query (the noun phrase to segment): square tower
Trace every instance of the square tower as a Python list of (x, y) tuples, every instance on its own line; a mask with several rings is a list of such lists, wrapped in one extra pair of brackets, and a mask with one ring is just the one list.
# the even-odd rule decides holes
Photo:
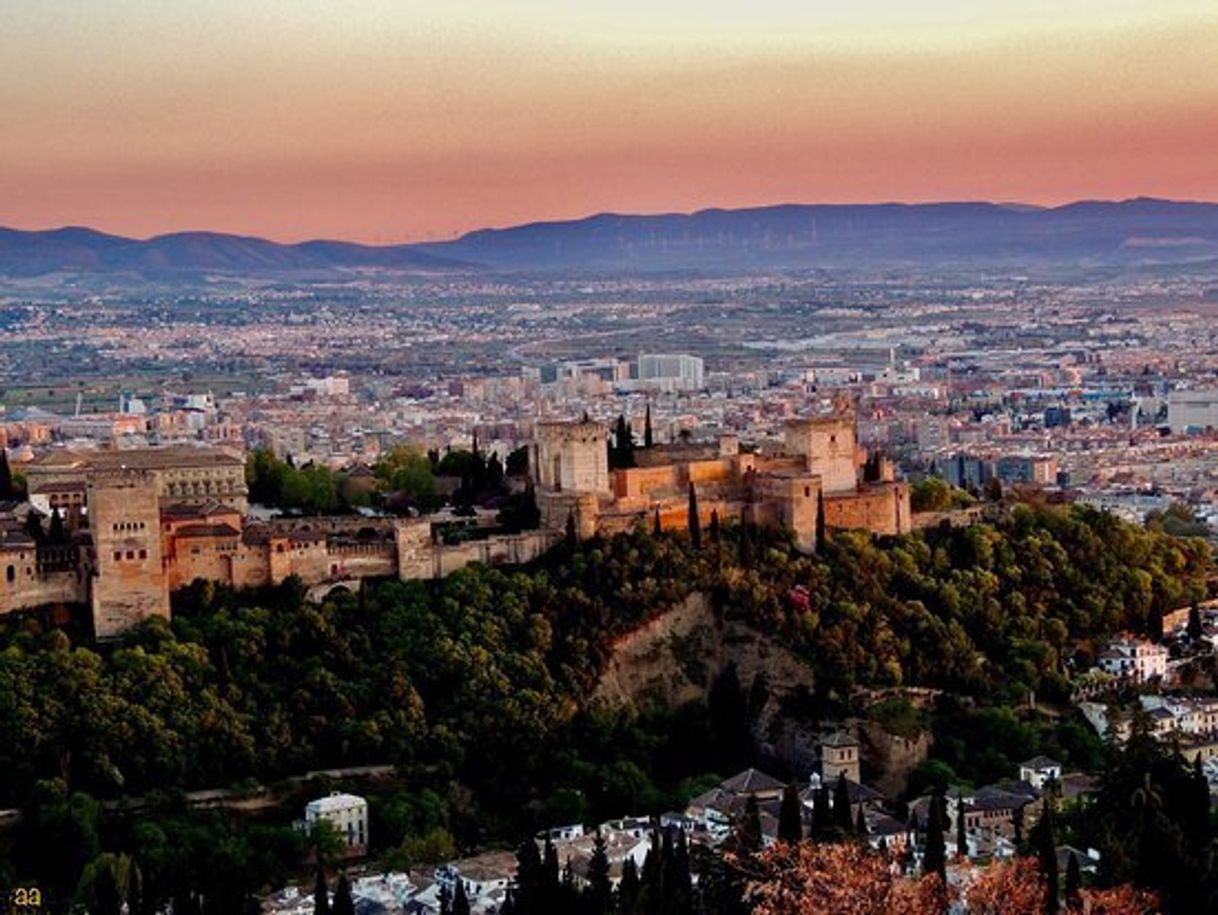
[(99, 639), (115, 637), (150, 615), (170, 617), (168, 579), (162, 557), (158, 486), (154, 474), (143, 470), (101, 471), (91, 476), (88, 486), (89, 517), (96, 555), (95, 576), (92, 582), (92, 611), (95, 636)]

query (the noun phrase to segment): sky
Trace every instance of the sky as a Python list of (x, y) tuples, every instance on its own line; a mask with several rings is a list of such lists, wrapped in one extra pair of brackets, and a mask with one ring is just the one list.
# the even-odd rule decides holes
[(1150, 196), (1218, 200), (1218, 1), (1206, 0), (414, 0), (0, 0), (0, 225), (31, 229), (80, 224), (137, 237), (192, 228), (252, 234), (288, 241), (327, 236), (376, 243), (445, 239), (474, 228), (614, 212), (662, 212), (794, 202), (853, 202), (981, 199), (1056, 204), (1076, 199)]

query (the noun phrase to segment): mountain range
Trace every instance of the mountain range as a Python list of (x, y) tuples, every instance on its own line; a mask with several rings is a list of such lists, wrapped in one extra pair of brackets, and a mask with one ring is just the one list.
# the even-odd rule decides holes
[(53, 273), (127, 272), (163, 276), (199, 273), (270, 275), (331, 275), (371, 268), (417, 273), (476, 272), (635, 272), (680, 271), (714, 272), (859, 266), (1074, 265), (1181, 264), (1218, 261), (1218, 204), (1138, 198), (1124, 201), (1083, 201), (1056, 207), (986, 203), (819, 205), (792, 204), (743, 209), (710, 209), (688, 214), (635, 215), (601, 214), (578, 220), (531, 223), (510, 228), (477, 230), (451, 241), (387, 246), (320, 240), (288, 245), (259, 238), (207, 232), (182, 232), (139, 240), (73, 227), (42, 232), (0, 228), (0, 274), (29, 277)]

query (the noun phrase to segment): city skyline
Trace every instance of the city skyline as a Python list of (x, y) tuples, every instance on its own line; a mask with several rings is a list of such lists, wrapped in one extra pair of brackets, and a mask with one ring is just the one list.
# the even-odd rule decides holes
[(329, 3), (152, 4), (123, 0), (103, 6), (17, 2), (5, 11), (0, 50), (9, 65), (0, 100), (10, 116), (0, 128), (8, 166), (0, 180), (0, 224), (30, 229), (75, 224), (141, 237), (189, 228), (258, 235), (285, 241), (328, 236), (375, 243), (444, 239), (475, 228), (579, 217), (602, 211), (651, 213), (796, 202), (908, 202), (979, 199), (1053, 205), (1081, 198), (1218, 198), (1209, 151), (1217, 137), (1218, 80), (1208, 58), (1218, 36), (1218, 12), (1200, 3), (1080, 2), (1064, 13), (1051, 4), (990, 3), (980, 12), (952, 0), (917, 6), (868, 1), (845, 13), (830, 3), (761, 3), (750, 13), (727, 3), (566, 7), (538, 0), (494, 11), (484, 5), (360, 2), (337, 12)]

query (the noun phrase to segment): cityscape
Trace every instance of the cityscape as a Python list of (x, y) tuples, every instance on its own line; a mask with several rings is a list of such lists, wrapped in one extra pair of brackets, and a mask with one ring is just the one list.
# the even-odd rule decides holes
[(834, 915), (1138, 915), (1218, 912), (1218, 205), (1207, 104), (1218, 104), (1218, 80), (1205, 52), (1218, 20), (1205, 4), (1080, 3), (1072, 10), (867, 3), (851, 13), (829, 4), (590, 5), (586, 11), (534, 0), (511, 12), (476, 2), (328, 5), (122, 2), (107, 10), (20, 1), (0, 14), (12, 165), (0, 199), (0, 912), (105, 915)]

